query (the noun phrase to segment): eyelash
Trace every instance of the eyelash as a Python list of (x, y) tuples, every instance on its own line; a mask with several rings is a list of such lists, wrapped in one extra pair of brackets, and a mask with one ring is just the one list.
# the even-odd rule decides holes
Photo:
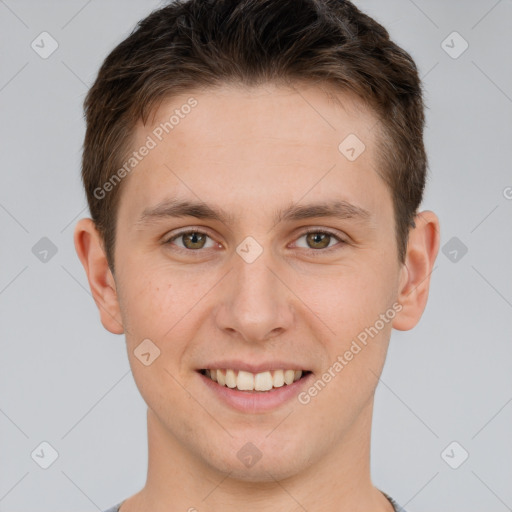
[[(297, 240), (311, 233), (318, 234), (324, 234), (337, 239), (339, 243), (331, 247), (320, 249), (298, 248), (300, 249), (304, 249), (314, 253), (330, 253), (331, 251), (339, 249), (348, 243), (348, 242), (332, 232), (327, 230), (315, 228), (311, 228), (299, 234)], [(171, 245), (173, 241), (184, 235), (195, 233), (208, 236), (210, 239), (214, 240), (207, 232), (201, 231), (198, 229), (189, 229), (179, 232), (162, 243), (165, 245)], [(184, 251), (188, 253), (195, 253), (193, 252), (201, 253), (204, 249), (189, 249), (176, 246), (179, 251)], [(318, 256), (322, 254), (314, 254)]]

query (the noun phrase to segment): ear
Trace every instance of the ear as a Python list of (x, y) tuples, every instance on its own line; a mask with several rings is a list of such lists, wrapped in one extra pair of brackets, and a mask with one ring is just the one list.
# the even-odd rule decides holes
[(439, 248), (440, 242), (439, 221), (436, 215), (430, 211), (422, 211), (415, 216), (415, 227), (410, 229), (405, 262), (401, 270), (398, 301), (402, 306), (402, 310), (395, 316), (392, 326), (398, 330), (410, 330), (419, 322), (427, 303), (430, 281), (430, 277)]
[(77, 254), (86, 272), (93, 298), (99, 310), (101, 321), (104, 327), (113, 334), (122, 334), (124, 331), (118, 299), (114, 277), (109, 267), (103, 247), (103, 241), (91, 218), (84, 218), (77, 223), (74, 233), (74, 243)]

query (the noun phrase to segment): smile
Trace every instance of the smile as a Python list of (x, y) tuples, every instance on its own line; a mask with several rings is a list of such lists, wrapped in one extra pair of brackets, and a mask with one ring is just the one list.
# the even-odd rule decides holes
[(204, 369), (199, 372), (220, 385), (233, 389), (235, 388), (241, 391), (256, 391), (263, 392), (268, 391), (274, 388), (279, 388), (283, 386), (292, 384), (311, 372), (307, 371), (288, 369), (279, 369), (271, 371), (265, 371), (258, 373), (252, 373), (244, 370), (222, 369)]

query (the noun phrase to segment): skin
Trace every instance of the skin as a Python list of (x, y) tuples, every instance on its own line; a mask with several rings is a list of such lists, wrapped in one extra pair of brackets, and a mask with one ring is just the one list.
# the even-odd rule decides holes
[[(385, 360), (392, 328), (409, 331), (420, 319), (428, 298), (430, 276), (439, 247), (439, 220), (432, 211), (420, 212), (410, 233), (405, 265), (399, 263), (390, 190), (375, 170), (375, 118), (347, 93), (336, 93), (343, 106), (334, 105), (319, 86), (262, 86), (247, 88), (225, 85), (169, 99), (161, 104), (149, 124), (136, 126), (134, 148), (140, 147), (154, 128), (192, 95), (199, 103), (124, 179), (117, 220), (114, 276), (108, 267), (100, 237), (91, 219), (81, 219), (75, 229), (75, 248), (84, 267), (104, 327), (112, 333), (125, 334), (130, 365), (139, 390), (147, 405), (149, 460), (146, 487), (123, 502), (120, 512), (183, 511), (194, 507), (200, 511), (224, 512), (239, 511), (393, 511), (390, 503), (372, 483), (370, 475), (370, 436), (374, 394)], [(228, 357), (254, 361), (282, 359), (296, 362), (319, 378), (350, 346), (352, 341), (397, 302), (403, 309), (305, 406), (294, 399), (270, 413), (242, 413), (219, 401), (195, 371), (213, 361)], [(200, 200), (234, 215), (231, 223), (189, 217), (163, 218), (151, 224), (136, 224), (143, 210), (175, 195), (181, 199)], [(273, 213), (293, 203), (302, 205), (339, 198), (369, 211), (367, 221), (329, 217), (273, 224)], [(367, 148), (353, 163), (340, 153), (337, 145), (350, 133), (355, 133)], [(149, 337), (162, 352), (150, 366), (143, 365), (133, 354), (138, 345)], [(236, 247), (249, 235), (261, 245), (263, 253), (250, 265), (236, 253)], [(249, 469), (240, 462), (236, 452), (249, 441), (258, 447), (263, 457)], [(184, 236), (164, 245), (180, 228), (194, 228), (208, 234), (203, 247)], [(309, 226), (334, 232), (326, 245), (337, 248), (329, 252), (313, 237), (303, 236)]]

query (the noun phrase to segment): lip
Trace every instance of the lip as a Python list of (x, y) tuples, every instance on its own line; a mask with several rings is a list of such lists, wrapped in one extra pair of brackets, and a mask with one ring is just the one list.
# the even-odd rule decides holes
[(314, 373), (309, 373), (299, 379), (291, 384), (282, 386), (265, 392), (255, 391), (242, 391), (224, 386), (220, 385), (198, 371), (196, 372), (206, 386), (218, 400), (231, 407), (239, 411), (246, 413), (261, 413), (271, 411), (276, 409), (295, 398), (300, 392), (314, 377)]
[(311, 371), (310, 369), (295, 362), (288, 362), (281, 360), (274, 360), (257, 364), (235, 359), (230, 360), (223, 360), (208, 364), (198, 369), (198, 370), (207, 369), (232, 369), (238, 371), (245, 371), (256, 374), (262, 372), (282, 369), (285, 370), (294, 370)]

